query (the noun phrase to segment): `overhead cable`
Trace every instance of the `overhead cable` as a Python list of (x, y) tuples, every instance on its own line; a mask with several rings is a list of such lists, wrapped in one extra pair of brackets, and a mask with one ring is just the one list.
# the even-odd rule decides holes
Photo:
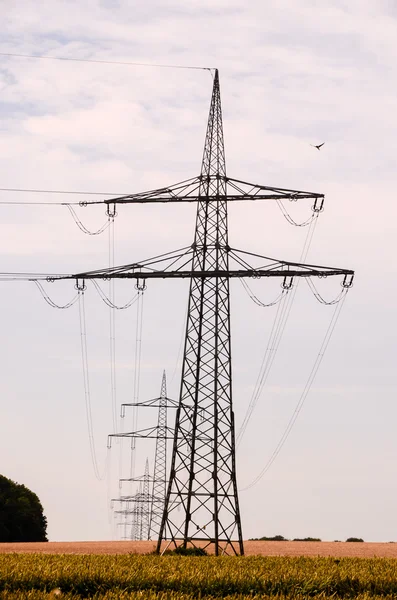
[[(0, 191), (6, 192), (27, 193), (53, 194), (66, 195), (82, 195), (105, 196), (115, 196), (113, 197), (124, 196), (128, 194), (104, 192), (96, 192), (76, 190), (55, 190), (32, 188), (10, 188), (2, 187)], [(0, 201), (0, 204), (16, 204), (14, 205), (25, 204), (60, 205), (64, 205), (68, 203), (42, 202), (16, 202)], [(85, 206), (85, 202), (71, 203), (75, 205)]]
[(253, 392), (242, 423), (236, 437), (237, 447), (239, 446), (245, 433), (254, 410), (262, 393), (278, 350), (281, 339), (284, 331), (286, 320), (286, 316), (288, 309), (287, 294), (285, 294), (282, 302), (279, 303), (270, 333), (268, 343), (262, 361)]
[(89, 373), (88, 362), (87, 337), (86, 328), (86, 321), (84, 297), (85, 286), (83, 285), (78, 287), (78, 297), (80, 334), (83, 376), (84, 391), (88, 434), (91, 458), (95, 475), (98, 480), (103, 480), (105, 476), (107, 467), (107, 463), (106, 461), (104, 472), (103, 474), (100, 473), (97, 460), (93, 426), (91, 397)]
[(276, 200), (277, 205), (281, 211), (286, 220), (292, 225), (296, 226), (297, 227), (304, 227), (308, 226), (312, 222), (316, 215), (316, 213), (314, 210), (312, 214), (306, 221), (299, 223), (294, 220), (286, 209), (283, 204), (280, 200)]
[(67, 303), (64, 305), (59, 305), (54, 302), (49, 296), (40, 282), (36, 280), (34, 280), (34, 284), (35, 283), (44, 299), (51, 307), (59, 309), (67, 309), (74, 305), (78, 300), (79, 298), (79, 294), (77, 293), (72, 300)]
[[(133, 404), (134, 402), (132, 417), (132, 431), (138, 431), (138, 408), (137, 404), (139, 399), (140, 389), (141, 364), (142, 346), (143, 316), (143, 306), (144, 292), (146, 288), (145, 282), (141, 283), (137, 281), (136, 287), (138, 291), (136, 321), (135, 351), (134, 362), (133, 398)], [(136, 452), (136, 439), (134, 436), (131, 440), (130, 471), (130, 478), (133, 478), (135, 474)]]
[[(138, 299), (138, 293), (135, 293), (133, 297), (129, 301), (123, 305), (118, 305), (113, 302), (114, 297), (113, 293), (107, 296), (102, 289), (95, 279), (91, 279), (92, 284), (93, 284), (104, 303), (110, 308), (118, 310), (124, 310), (130, 308)], [(109, 280), (114, 282), (114, 278), (110, 278)]]
[[(116, 338), (115, 315), (115, 305), (114, 301), (115, 291), (115, 279), (109, 279), (109, 339), (110, 361), (110, 374), (111, 396), (112, 415), (113, 425), (113, 433), (117, 433), (117, 398), (116, 375)], [(115, 247), (114, 224), (114, 218), (109, 218), (108, 237), (108, 265), (110, 270), (114, 268), (115, 264)], [(93, 281), (96, 285), (95, 287), (99, 288), (99, 284), (94, 280)]]
[(196, 66), (175, 65), (165, 64), (145, 63), (128, 61), (104, 60), (96, 59), (89, 59), (69, 57), (59, 57), (43, 55), (36, 55), (0, 52), (0, 56), (15, 58), (23, 58), (36, 59), (53, 60), (90, 63), (119, 65), (128, 66), (136, 66), (157, 68), (180, 69), (184, 69), (201, 70), (212, 71), (214, 68)]
[(261, 307), (271, 307), (277, 304), (282, 298), (285, 292), (286, 291), (284, 287), (275, 300), (270, 302), (271, 303), (265, 303), (260, 300), (259, 299), (253, 292), (247, 283), (243, 278), (239, 278), (239, 280), (248, 295), (255, 304)]
[(183, 346), (183, 342), (184, 342), (187, 324), (188, 310), (188, 308), (186, 308), (185, 314), (181, 331), (181, 335), (178, 350), (177, 357), (175, 363), (174, 369), (170, 380), (170, 384), (172, 384), (176, 374), (178, 367), (180, 364), (180, 360)]
[(306, 282), (315, 297), (321, 304), (328, 305), (328, 306), (336, 304), (340, 301), (344, 294), (346, 290), (345, 286), (342, 286), (342, 290), (340, 292), (334, 299), (330, 301), (326, 301), (320, 294), (315, 286), (315, 285), (311, 279), (312, 278), (306, 278)]
[(68, 208), (71, 215), (76, 224), (82, 232), (88, 235), (93, 236), (99, 235), (105, 231), (109, 226), (113, 218), (108, 217), (107, 221), (96, 231), (92, 231), (88, 230), (82, 222), (73, 208), (70, 204), (66, 204), (67, 209)]
[(304, 403), (311, 388), (329, 343), (342, 309), (346, 297), (347, 289), (345, 289), (345, 293), (341, 301), (336, 306), (318, 353), (310, 373), (300, 397), (293, 413), (279, 441), (270, 457), (261, 471), (250, 484), (238, 491), (245, 491), (256, 485), (269, 469), (276, 459), (287, 439), (303, 407)]
[[(246, 431), (250, 420), (262, 393), (269, 375), (281, 342), (291, 311), (293, 305), (300, 280), (298, 277), (296, 282), (290, 294), (288, 289), (278, 307), (269, 337), (250, 402), (248, 406), (241, 426), (236, 436), (237, 446), (239, 446)], [(299, 262), (305, 261), (311, 245), (318, 218), (318, 212), (315, 219), (311, 222), (308, 230), (306, 236)]]

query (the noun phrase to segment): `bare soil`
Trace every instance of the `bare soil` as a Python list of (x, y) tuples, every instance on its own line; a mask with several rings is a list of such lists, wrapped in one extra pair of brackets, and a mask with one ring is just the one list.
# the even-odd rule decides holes
[[(397, 543), (310, 542), (284, 542), (248, 541), (244, 544), (246, 555), (279, 556), (321, 556), (344, 557), (384, 557), (397, 558)], [(152, 552), (155, 548), (155, 543), (150, 541), (131, 542), (127, 541), (96, 541), (92, 542), (59, 542), (37, 543), (0, 543), (0, 553), (32, 553), (63, 554), (143, 554)]]

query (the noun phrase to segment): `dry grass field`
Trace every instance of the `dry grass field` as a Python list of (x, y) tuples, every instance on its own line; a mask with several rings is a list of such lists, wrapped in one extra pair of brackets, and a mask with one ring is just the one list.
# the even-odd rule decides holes
[[(330, 557), (397, 558), (397, 543), (313, 542), (288, 542), (246, 541), (245, 546), (245, 552), (247, 556), (298, 556)], [(150, 541), (133, 542), (125, 541), (106, 541), (96, 542), (59, 542), (37, 543), (0, 543), (0, 553), (34, 553), (57, 554), (106, 554), (110, 555), (119, 554), (144, 554), (152, 552), (155, 548), (155, 543)]]

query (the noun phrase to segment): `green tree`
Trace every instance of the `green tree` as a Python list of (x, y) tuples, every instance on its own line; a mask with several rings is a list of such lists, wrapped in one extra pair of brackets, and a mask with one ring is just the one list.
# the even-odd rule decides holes
[(47, 520), (43, 513), (43, 508), (39, 499), (33, 492), (23, 485), (18, 484), (0, 474), (0, 542), (23, 542), (48, 541), (46, 532), (47, 524)]

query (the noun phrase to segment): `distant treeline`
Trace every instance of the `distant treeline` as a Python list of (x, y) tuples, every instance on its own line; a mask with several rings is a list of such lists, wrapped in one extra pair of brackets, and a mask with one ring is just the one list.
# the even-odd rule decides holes
[[(295, 538), (290, 540), (281, 535), (276, 535), (271, 537), (264, 536), (259, 538), (250, 538), (249, 542), (250, 541), (286, 541), (309, 542), (320, 542), (323, 541), (319, 538), (310, 537), (300, 538)], [(354, 537), (350, 537), (345, 540), (347, 542), (363, 542), (365, 541), (361, 538)], [(335, 542), (339, 542), (341, 540), (334, 540)]]

